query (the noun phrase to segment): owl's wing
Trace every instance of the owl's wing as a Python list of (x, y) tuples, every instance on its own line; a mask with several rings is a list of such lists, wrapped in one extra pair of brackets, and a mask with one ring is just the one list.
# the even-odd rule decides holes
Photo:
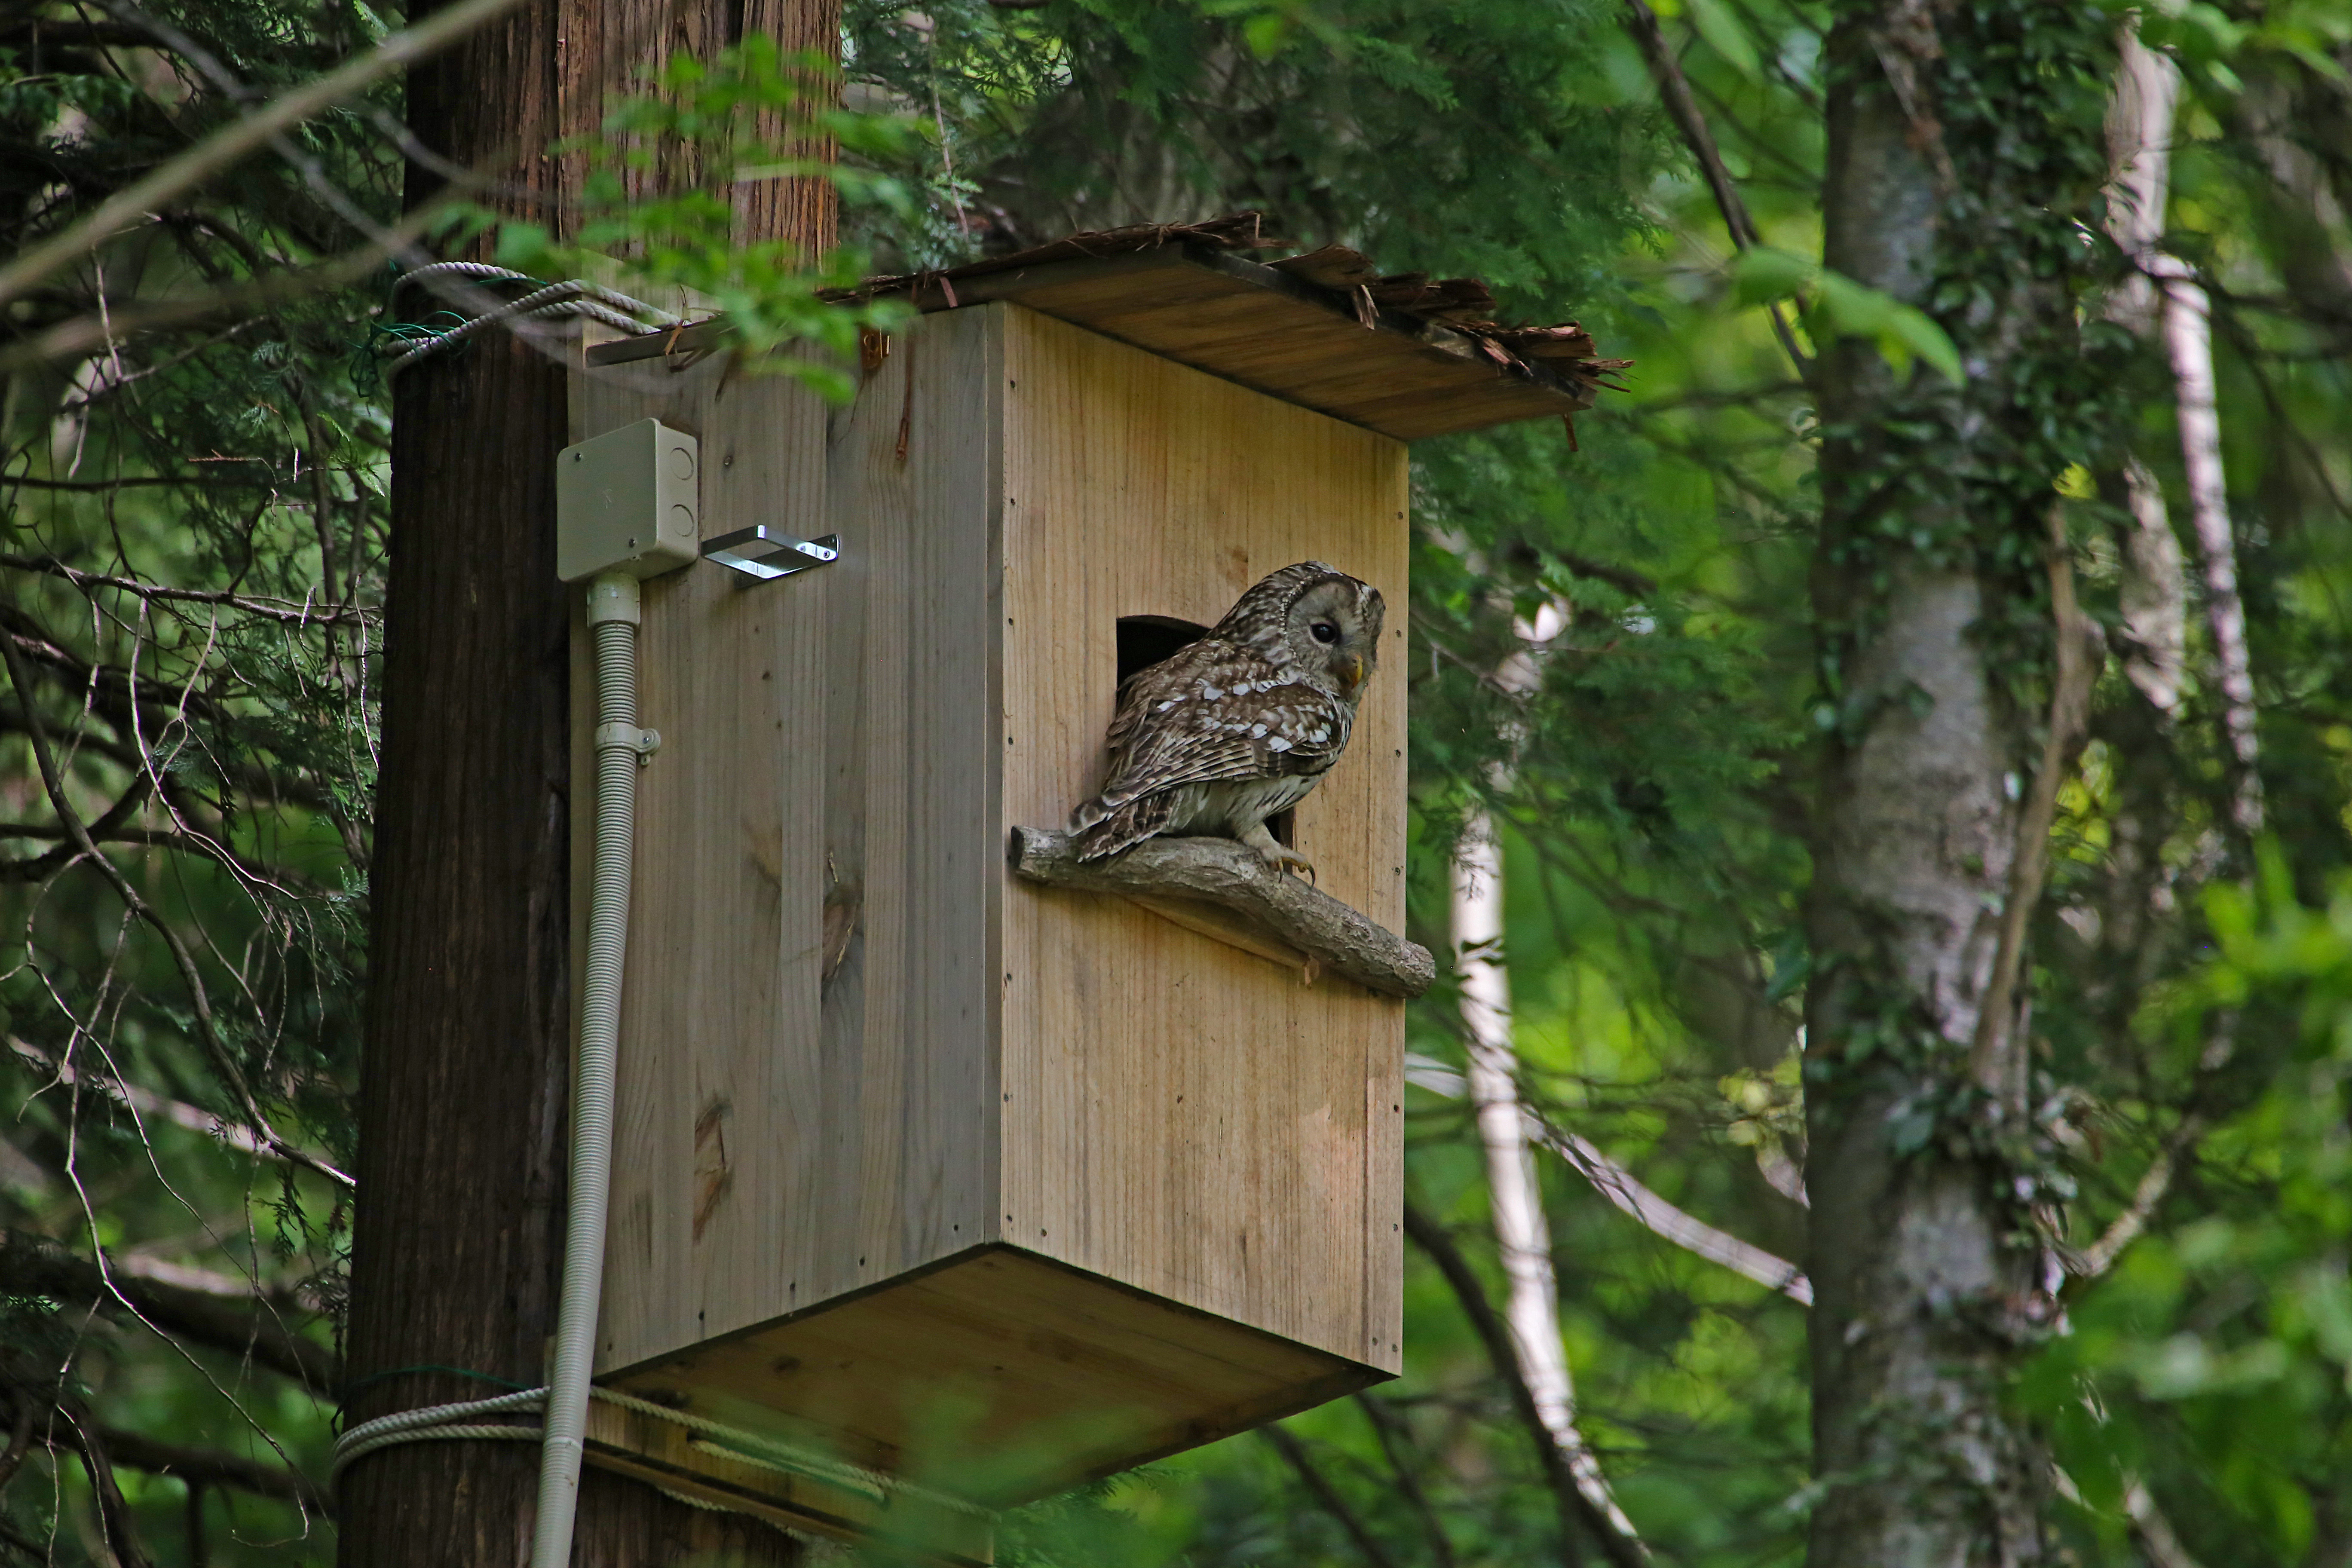
[(1110, 776), (1097, 803), (1106, 811), (1141, 796), (1190, 784), (1320, 773), (1331, 765), (1347, 742), (1351, 716), (1334, 697), (1312, 686), (1286, 679), (1267, 662), (1229, 649), (1223, 657), (1185, 660), (1181, 655), (1131, 682), (1108, 737), (1112, 752)]

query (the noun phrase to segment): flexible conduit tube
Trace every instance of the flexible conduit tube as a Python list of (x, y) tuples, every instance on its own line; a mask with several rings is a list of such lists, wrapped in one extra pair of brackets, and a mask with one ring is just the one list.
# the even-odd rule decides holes
[(598, 723), (595, 733), (596, 810), (585, 981), (574, 1078), (569, 1199), (555, 1351), (544, 1417), (544, 1444), (530, 1568), (568, 1568), (584, 1446), (584, 1427), (598, 1321), (610, 1181), (619, 1005), (630, 891), (635, 776), (643, 751), (636, 714), (636, 635), (640, 616), (638, 583), (627, 574), (608, 572), (590, 584), (587, 619), (593, 642)]

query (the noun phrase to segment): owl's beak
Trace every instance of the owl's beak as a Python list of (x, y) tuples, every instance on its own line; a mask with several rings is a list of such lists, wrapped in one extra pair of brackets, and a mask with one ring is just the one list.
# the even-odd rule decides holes
[(1359, 655), (1350, 657), (1348, 667), (1347, 677), (1347, 684), (1351, 691), (1362, 684), (1366, 674), (1364, 659)]

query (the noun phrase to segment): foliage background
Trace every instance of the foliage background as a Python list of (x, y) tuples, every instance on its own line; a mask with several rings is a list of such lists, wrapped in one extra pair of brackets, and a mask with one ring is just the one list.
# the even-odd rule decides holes
[[(1257, 207), (1302, 245), (1345, 241), (1390, 268), (1486, 278), (1512, 321), (1578, 320), (1635, 365), (1630, 392), (1580, 421), (1418, 446), (1411, 658), (1386, 674), (1412, 684), (1415, 937), (1445, 947), (1445, 868), (1465, 812), (1483, 801), (1507, 826), (1509, 959), (1528, 1098), (1688, 1211), (1787, 1258), (1804, 1255), (1797, 1005), (1817, 675), (1806, 604), (1815, 434), (1808, 395), (1755, 300), (1779, 291), (1742, 264), (1615, 4), (1415, 0), (850, 4), (844, 25), (851, 107), (903, 121), (899, 136), (852, 137), (853, 237), (877, 269), (936, 266), (1084, 228)], [(352, 252), (397, 211), (390, 86), (103, 249), (95, 264), (8, 308), (0, 624), (26, 676), (0, 709), (0, 1348), (14, 1431), (52, 1407), (84, 1412), (153, 1562), (325, 1562), (332, 1527), (152, 1444), (321, 1476), (335, 1391), (280, 1374), (251, 1348), (273, 1331), (332, 1344), (345, 1228), (333, 1175), (257, 1152), (240, 1079), (289, 1146), (348, 1165), (373, 731), (371, 633), (383, 575), (384, 289), (331, 289), (264, 314), (225, 309), (65, 357), (35, 352), (45, 332)], [(2037, 1094), (2067, 1138), (2067, 1241), (2088, 1249), (2161, 1166), (2147, 1233), (2066, 1295), (2069, 1318), (2012, 1393), (2049, 1434), (2071, 1492), (2053, 1516), (2080, 1563), (2352, 1563), (2345, 1070), (2352, 1059), (2352, 692), (2346, 665), (2352, 321), (2352, 5), (2335, 0), (2152, 7), (2145, 29), (2187, 72), (2167, 243), (2214, 296), (2226, 456), (2259, 687), (2270, 838), (2259, 859), (2231, 838), (2217, 701), (2192, 615), (2189, 696), (2176, 718), (2154, 714), (2110, 660), (2033, 938)], [(1298, 1447), (1243, 1436), (1007, 1521), (1011, 1563), (1496, 1563), (1572, 1558), (1524, 1431), (1444, 1279), (1409, 1256), (1407, 1377), (1286, 1424)], [(1796, 1561), (1810, 1495), (1803, 1309), (1662, 1243), (1556, 1161), (1544, 1173), (1580, 1417), (1632, 1518), (1662, 1562), (1731, 1565)], [(224, 0), (124, 15), (50, 4), (0, 7), (0, 224), (13, 250), (237, 111), (246, 95), (306, 79), (383, 30), (364, 7)], [(1766, 246), (1818, 257), (1825, 3), (1687, 0), (1656, 9)], [(1464, 1064), (1452, 996), (1413, 1011), (1409, 1190), (1496, 1283), (1477, 1142), (1444, 1075)], [(39, 1561), (100, 1561), (108, 1518), (79, 1460), (40, 1441), (0, 1495), (0, 1549)], [(2089, 452), (2064, 509), (2086, 599), (2122, 652), (2113, 458)], [(2170, 379), (2146, 350), (2120, 381), (2138, 408), (2137, 449), (2181, 510)], [(1566, 613), (1535, 692), (1505, 691), (1492, 673), (1541, 605)], [(254, 1313), (244, 1339), (124, 1309), (173, 1287)], [(64, 760), (65, 795), (122, 879), (76, 844), (35, 763), (34, 718)], [(210, 1051), (159, 925), (184, 935), (220, 1039)], [(108, 1259), (115, 1286), (70, 1288), (58, 1257)], [(2080, 125), (2023, 123), (2019, 139), (2080, 137)], [(2117, 265), (2084, 236), (2084, 272)]]

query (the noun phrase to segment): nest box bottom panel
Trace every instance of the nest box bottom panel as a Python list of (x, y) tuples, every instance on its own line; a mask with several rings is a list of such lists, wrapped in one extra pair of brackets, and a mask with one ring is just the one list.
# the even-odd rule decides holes
[(1386, 1379), (1391, 1373), (1155, 1297), (1012, 1247), (990, 1244), (862, 1292), (608, 1376), (601, 1381), (653, 1401), (764, 1430), (826, 1454), (995, 1506), (1010, 1505), (1241, 1431)]

